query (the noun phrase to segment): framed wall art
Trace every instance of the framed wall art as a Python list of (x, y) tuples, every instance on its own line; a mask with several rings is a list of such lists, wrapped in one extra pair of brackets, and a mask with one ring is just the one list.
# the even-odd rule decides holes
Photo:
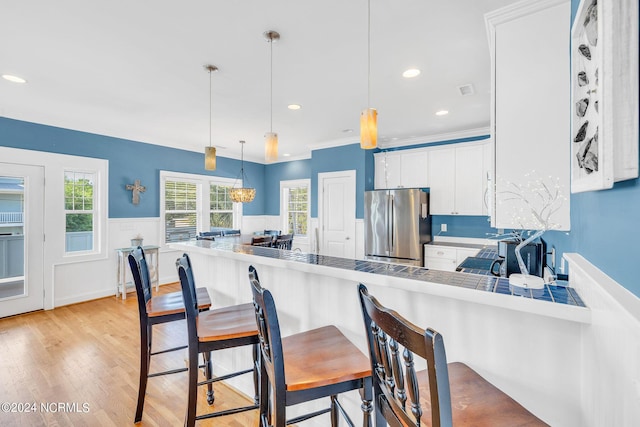
[(572, 85), (571, 128), (571, 192), (579, 192), (611, 188), (615, 182), (638, 177), (638, 30), (638, 0), (581, 0), (573, 24), (571, 42), (571, 77)]

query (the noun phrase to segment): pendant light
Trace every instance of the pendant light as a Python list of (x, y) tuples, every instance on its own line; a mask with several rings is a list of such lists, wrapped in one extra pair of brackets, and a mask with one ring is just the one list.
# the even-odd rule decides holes
[(372, 149), (377, 147), (377, 110), (370, 107), (370, 95), (371, 89), (370, 79), (371, 61), (370, 57), (371, 45), (371, 28), (370, 0), (368, 0), (367, 3), (368, 29), (367, 50), (367, 108), (362, 111), (360, 121), (360, 145), (362, 149)]
[(278, 158), (278, 134), (273, 132), (273, 43), (280, 39), (280, 33), (271, 30), (266, 32), (263, 34), (270, 46), (270, 132), (265, 134), (265, 162), (275, 162)]
[(213, 65), (209, 64), (204, 67), (209, 73), (209, 129), (209, 146), (205, 147), (205, 170), (216, 170), (216, 148), (212, 144), (212, 89), (211, 76), (213, 72), (217, 72), (218, 68)]
[[(244, 187), (244, 183), (248, 184), (248, 179), (244, 173), (243, 160), (243, 154), (245, 141), (238, 141), (241, 145), (241, 170), (239, 175), (229, 193), (230, 197), (233, 202), (244, 203), (250, 202), (254, 200), (256, 192), (255, 188)], [(243, 187), (235, 187), (238, 178), (242, 180)]]

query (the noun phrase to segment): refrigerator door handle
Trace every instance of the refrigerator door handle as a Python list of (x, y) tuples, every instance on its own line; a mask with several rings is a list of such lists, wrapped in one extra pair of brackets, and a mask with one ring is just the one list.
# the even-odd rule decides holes
[(390, 208), (391, 212), (390, 231), (390, 251), (393, 252), (395, 251), (395, 238), (394, 234), (395, 222), (395, 202), (394, 197), (392, 194), (390, 197)]

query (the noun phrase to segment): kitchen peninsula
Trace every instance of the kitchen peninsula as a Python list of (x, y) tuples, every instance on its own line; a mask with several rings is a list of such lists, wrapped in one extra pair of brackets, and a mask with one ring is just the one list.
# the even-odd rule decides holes
[[(536, 415), (551, 425), (582, 425), (580, 367), (575, 361), (581, 358), (581, 329), (591, 321), (589, 308), (557, 302), (543, 301), (503, 294), (487, 289), (497, 280), (492, 277), (332, 257), (222, 242), (200, 240), (173, 244), (171, 248), (190, 253), (193, 262), (196, 284), (208, 287), (215, 307), (251, 301), (251, 296), (247, 276), (248, 265), (257, 267), (263, 285), (273, 292), (279, 312), (283, 336), (333, 323), (365, 352), (366, 344), (357, 294), (357, 283), (364, 283), (381, 302), (398, 311), (421, 327), (430, 327), (443, 334), (449, 361), (465, 362)], [(236, 354), (216, 360), (218, 371), (231, 370), (250, 355)], [(346, 403), (356, 414), (360, 403), (357, 395)], [(233, 385), (250, 394), (252, 384), (238, 382)]]

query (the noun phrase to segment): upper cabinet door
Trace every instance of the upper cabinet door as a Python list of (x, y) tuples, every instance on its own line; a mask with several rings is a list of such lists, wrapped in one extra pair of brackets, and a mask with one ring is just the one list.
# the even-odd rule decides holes
[(401, 184), (400, 182), (401, 164), (400, 165), (401, 158), (399, 152), (386, 153), (378, 153), (374, 154), (375, 164), (375, 179), (374, 183), (375, 189), (380, 189), (399, 188)]
[(374, 154), (375, 164), (375, 179), (374, 183), (375, 189), (416, 188), (424, 188), (428, 187), (427, 165), (428, 153), (427, 149), (411, 149), (389, 152), (383, 152)]
[(438, 215), (455, 215), (455, 189), (456, 161), (454, 148), (443, 148), (431, 150), (428, 161), (428, 168), (430, 187), (429, 209), (431, 214)]
[(543, 227), (535, 217), (553, 211), (547, 225), (560, 230), (570, 230), (569, 204), (570, 186), (570, 71), (569, 62), (570, 2), (566, 0), (532, 0), (517, 3), (486, 15), (492, 55), (492, 126), (495, 145), (495, 212), (492, 216), (492, 225), (497, 228), (542, 229)]
[(455, 213), (461, 215), (480, 215), (485, 212), (484, 205), (484, 195), (486, 176), (485, 178), (483, 163), (483, 145), (475, 145), (471, 146), (459, 147), (455, 149)]
[(428, 165), (428, 151), (424, 150), (401, 153), (401, 168), (400, 172), (401, 178), (401, 185), (405, 188), (424, 188), (429, 186), (428, 181), (428, 175), (427, 171)]

